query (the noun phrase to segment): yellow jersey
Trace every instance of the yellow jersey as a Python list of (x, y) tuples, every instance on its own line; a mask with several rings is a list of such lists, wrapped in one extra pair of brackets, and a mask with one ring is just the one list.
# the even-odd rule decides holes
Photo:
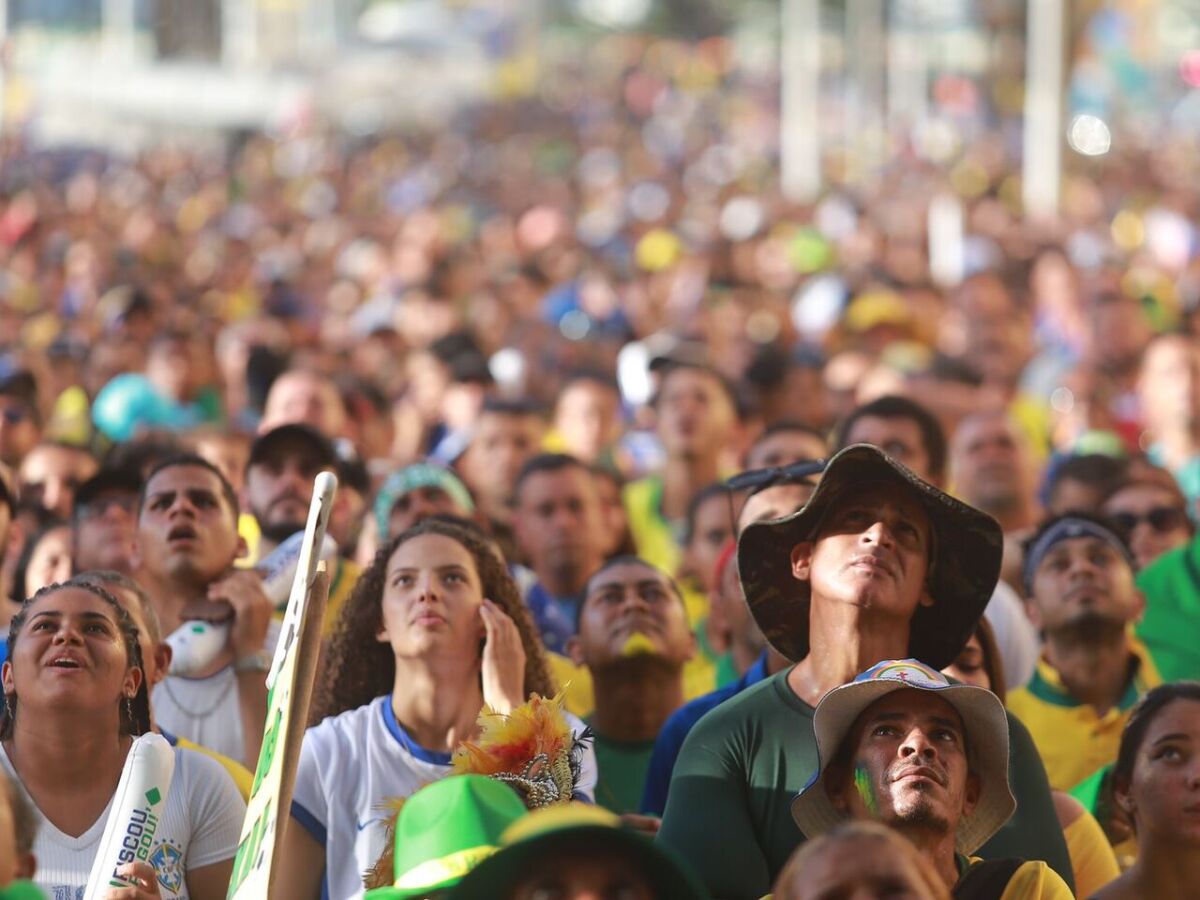
[(1133, 706), (1144, 693), (1161, 683), (1161, 679), (1144, 646), (1131, 637), (1130, 646), (1134, 661), (1126, 689), (1118, 704), (1101, 715), (1090, 705), (1079, 702), (1068, 693), (1058, 673), (1044, 659), (1040, 660), (1029, 685), (1008, 694), (1007, 706), (1029, 730), (1041, 756), (1052, 788), (1068, 791), (1116, 758), (1122, 732)]

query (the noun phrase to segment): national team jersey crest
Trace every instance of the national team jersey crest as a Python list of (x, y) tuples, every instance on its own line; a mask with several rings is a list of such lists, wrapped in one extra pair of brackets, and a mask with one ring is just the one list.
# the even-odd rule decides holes
[(174, 893), (180, 892), (184, 883), (184, 858), (181, 848), (169, 841), (162, 841), (156, 845), (150, 857), (150, 861), (156, 870), (159, 882), (168, 891)]

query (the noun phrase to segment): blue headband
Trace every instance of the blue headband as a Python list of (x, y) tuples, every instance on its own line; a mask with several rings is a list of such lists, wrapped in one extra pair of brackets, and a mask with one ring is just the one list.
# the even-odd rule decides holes
[(1137, 567), (1134, 559), (1125, 543), (1111, 530), (1099, 523), (1078, 517), (1067, 516), (1056, 522), (1042, 533), (1026, 551), (1022, 574), (1026, 596), (1032, 596), (1032, 585), (1034, 576), (1043, 559), (1053, 546), (1064, 540), (1091, 537), (1102, 541), (1113, 547), (1129, 565), (1130, 569), (1136, 571)]

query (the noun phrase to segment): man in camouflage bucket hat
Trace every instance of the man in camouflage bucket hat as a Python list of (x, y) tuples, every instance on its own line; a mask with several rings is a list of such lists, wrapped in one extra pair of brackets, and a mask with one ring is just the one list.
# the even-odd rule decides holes
[[(854, 445), (834, 456), (810, 502), (796, 515), (747, 527), (739, 542), (738, 565), (748, 605), (771, 645), (797, 663), (712, 710), (689, 735), (676, 764), (659, 838), (695, 868), (714, 895), (731, 900), (758, 898), (767, 892), (793, 850), (804, 838), (790, 816), (790, 800), (803, 788), (819, 763), (813, 729), (814, 708), (824, 695), (884, 659), (912, 657), (938, 669), (954, 659), (982, 614), (1000, 573), (1002, 533), (994, 519), (944, 494), (871, 445)], [(1011, 783), (1021, 811), (979, 853), (985, 858), (1012, 856), (1046, 860), (1070, 882), (1070, 865), (1042, 766), (1027, 732), (1010, 717)]]

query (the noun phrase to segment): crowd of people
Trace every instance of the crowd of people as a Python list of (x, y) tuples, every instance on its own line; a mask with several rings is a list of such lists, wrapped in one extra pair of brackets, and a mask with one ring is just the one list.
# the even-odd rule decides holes
[[(305, 523), (317, 473), (337, 474), (320, 661), (285, 830), (278, 897), (577, 898), (1187, 898), (1200, 873), (1200, 344), (1195, 162), (1170, 141), (1114, 154), (1069, 181), (1058, 221), (1025, 221), (1004, 142), (988, 133), (941, 161), (903, 145), (875, 182), (833, 187), (814, 204), (787, 203), (778, 192), (770, 101), (718, 40), (698, 45), (628, 43), (598, 71), (566, 64), (541, 96), (459, 112), (439, 131), (349, 138), (297, 121), (278, 133), (243, 135), (222, 157), (167, 144), (132, 159), (27, 149), (11, 138), (0, 171), (0, 599), (4, 622), (0, 894), (80, 900), (133, 736), (157, 731), (175, 748), (175, 775), (154, 847), (109, 900), (224, 897), (264, 733), (268, 671), (285, 605), (264, 576)], [(505, 779), (461, 771), (455, 754), (478, 741), (488, 716), (518, 717), (532, 695), (557, 701), (573, 745), (568, 784), (534, 767)], [(926, 221), (934, 197), (952, 198), (964, 215), (957, 275), (944, 278)], [(214, 645), (206, 654), (174, 639), (193, 627)]]

